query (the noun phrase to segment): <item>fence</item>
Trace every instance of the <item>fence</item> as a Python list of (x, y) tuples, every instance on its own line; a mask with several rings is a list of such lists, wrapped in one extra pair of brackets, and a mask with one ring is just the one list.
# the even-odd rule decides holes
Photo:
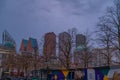
[(107, 67), (102, 67), (88, 68), (84, 69), (84, 71), (85, 75), (84, 80), (120, 80), (120, 66), (105, 66)]
[(64, 79), (69, 80), (75, 80), (74, 77), (74, 70), (46, 70), (40, 69), (42, 70), (36, 70), (32, 71), (32, 75), (38, 79), (36, 80), (66, 80)]
[(75, 69), (65, 70), (44, 70), (46, 69), (36, 70), (32, 71), (33, 76), (37, 77), (38, 78), (34, 80), (120, 80), (120, 66), (106, 66), (104, 67), (100, 67), (84, 68)]

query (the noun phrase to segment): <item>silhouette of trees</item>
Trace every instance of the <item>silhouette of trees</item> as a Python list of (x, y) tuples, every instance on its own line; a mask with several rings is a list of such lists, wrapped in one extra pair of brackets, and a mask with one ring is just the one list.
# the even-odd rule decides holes
[(4, 68), (5, 69), (8, 71), (13, 71), (14, 67), (15, 69), (15, 64), (14, 60), (15, 60), (14, 56), (16, 53), (14, 49), (10, 49), (12, 50), (5, 48), (6, 52), (7, 53), (2, 54), (2, 65)]
[(27, 52), (23, 54), (21, 54), (21, 58), (23, 63), (22, 64), (24, 65), (22, 65), (25, 72), (26, 76), (28, 76), (28, 72), (30, 68), (32, 65), (32, 54)]
[(111, 61), (112, 56), (112, 52), (113, 44), (111, 43), (114, 39), (111, 32), (109, 30), (107, 26), (106, 27), (106, 23), (102, 22), (103, 20), (101, 17), (99, 24), (98, 22), (97, 27), (98, 31), (96, 31), (97, 35), (97, 42), (98, 42), (100, 46), (104, 48), (104, 51), (101, 52), (101, 55), (105, 56), (103, 57), (105, 61), (108, 66), (110, 65), (112, 60)]
[(82, 45), (78, 46), (78, 47), (75, 51), (75, 56), (74, 54), (75, 58), (75, 63), (76, 67), (89, 67), (89, 64), (92, 64), (93, 57), (92, 48), (91, 39), (92, 41), (91, 34), (87, 32), (86, 32), (84, 36), (85, 36), (85, 43)]
[(108, 7), (107, 11), (105, 15), (99, 18), (99, 21), (97, 25), (98, 30), (97, 33), (99, 37), (98, 36), (99, 44), (100, 44), (106, 49), (105, 53), (101, 53), (103, 54), (105, 59), (106, 59), (107, 65), (110, 65), (111, 63), (111, 56), (112, 58), (111, 51), (112, 53), (111, 48), (114, 47), (119, 50), (119, 54), (120, 52), (120, 0), (115, 0), (114, 2), (114, 6), (112, 7)]
[(71, 39), (71, 37), (69, 33), (65, 32), (64, 32), (60, 34), (59, 37), (59, 57), (58, 57), (60, 61), (62, 64), (60, 65), (62, 65), (67, 69), (71, 68), (70, 67), (70, 65), (71, 61), (70, 63), (71, 59), (70, 61), (71, 57), (71, 47), (72, 49), (71, 42), (72, 44)]
[(74, 52), (73, 54), (74, 50), (73, 52), (73, 47), (75, 47), (75, 40), (77, 32), (77, 29), (75, 28), (71, 28), (73, 29), (69, 29), (68, 32), (63, 32), (59, 34), (58, 39), (58, 45), (57, 43), (59, 51), (58, 55), (59, 53), (58, 58), (60, 62), (60, 66), (61, 66), (67, 69), (70, 69), (72, 65), (73, 61), (74, 60), (72, 60), (74, 56), (73, 57)]

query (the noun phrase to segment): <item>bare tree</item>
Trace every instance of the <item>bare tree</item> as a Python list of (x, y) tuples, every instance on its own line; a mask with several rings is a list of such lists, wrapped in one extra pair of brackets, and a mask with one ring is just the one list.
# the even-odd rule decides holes
[(24, 66), (23, 57), (22, 58), (21, 54), (17, 53), (16, 55), (15, 53), (15, 60), (14, 58), (15, 66), (15, 67), (18, 73), (23, 72), (24, 68), (22, 67)]
[(65, 32), (64, 32), (60, 34), (59, 37), (59, 59), (61, 63), (61, 65), (62, 65), (67, 69), (71, 68), (70, 67), (70, 63), (71, 53), (71, 47), (72, 49), (71, 45), (72, 41), (71, 43), (71, 37), (69, 33)]
[(35, 46), (34, 51), (32, 54), (32, 61), (34, 69), (35, 70), (39, 69), (40, 57), (38, 50), (38, 47), (36, 47)]
[[(20, 63), (23, 68), (23, 69), (27, 78), (28, 74), (29, 76), (28, 72), (29, 72), (32, 65), (32, 54), (27, 52), (23, 52), (25, 53), (21, 53), (19, 56), (19, 60), (20, 58), (21, 63)], [(18, 62), (18, 64), (19, 64), (19, 63)]]
[(85, 38), (84, 40), (85, 40), (83, 45), (79, 45), (75, 51), (75, 59), (77, 59), (77, 61), (75, 61), (76, 66), (80, 67), (79, 65), (80, 64), (84, 65), (82, 66), (81, 67), (89, 67), (89, 64), (92, 64), (93, 55), (92, 50), (92, 45), (94, 45), (90, 43), (90, 42), (92, 38), (91, 39), (91, 35), (92, 34), (88, 33), (88, 31), (84, 34)]
[(97, 39), (96, 39), (99, 45), (103, 48), (104, 48), (104, 51), (101, 52), (101, 55), (105, 56), (103, 57), (104, 61), (105, 59), (106, 65), (110, 66), (111, 64), (112, 59), (111, 61), (112, 57), (112, 52), (114, 49), (113, 48), (113, 44), (110, 42), (112, 42), (114, 38), (113, 39), (112, 33), (111, 33), (106, 25), (107, 24), (101, 21), (104, 19), (100, 19), (100, 21), (97, 25), (97, 27), (98, 31), (96, 31), (97, 35)]
[[(120, 0), (116, 0), (114, 1), (114, 5), (113, 7), (109, 7), (107, 10), (107, 12), (105, 16), (100, 17), (97, 28), (99, 29), (98, 32), (99, 40), (100, 42), (99, 43), (103, 45), (106, 50), (105, 54), (104, 52), (103, 54), (105, 57), (107, 64), (108, 65), (112, 64), (111, 63), (111, 56), (112, 58), (111, 51), (110, 52), (111, 48), (112, 47), (114, 46), (117, 50), (118, 48), (120, 54), (120, 1)], [(99, 25), (99, 28), (98, 27)]]
[(72, 58), (73, 60), (73, 50), (74, 48), (72, 47), (75, 47), (75, 38), (77, 33), (77, 29), (75, 28), (71, 28), (73, 29), (69, 29), (68, 32), (64, 32), (60, 33), (58, 38), (59, 42), (58, 45), (59, 45), (58, 49), (59, 47), (59, 57), (58, 58), (61, 64), (60, 65), (67, 69), (70, 69), (71, 67), (72, 62), (73, 64)]
[[(14, 56), (16, 52), (15, 51), (15, 50), (10, 49), (12, 50), (8, 49), (7, 49), (8, 52), (2, 55), (3, 59), (2, 60), (2, 67), (3, 65), (4, 69), (8, 69), (9, 71), (13, 71), (13, 70), (15, 66), (14, 58), (15, 60)], [(5, 49), (6, 49), (6, 48), (5, 47)]]

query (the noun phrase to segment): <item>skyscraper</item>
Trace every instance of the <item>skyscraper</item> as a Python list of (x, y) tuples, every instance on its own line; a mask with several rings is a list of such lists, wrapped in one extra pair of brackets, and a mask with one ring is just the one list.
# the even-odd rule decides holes
[(46, 33), (44, 37), (44, 39), (43, 52), (44, 56), (49, 57), (56, 56), (56, 36), (54, 32), (48, 32), (50, 33)]
[(13, 48), (16, 48), (16, 45), (15, 41), (9, 33), (5, 30), (2, 35), (2, 45), (6, 47), (7, 48), (11, 48), (9, 49)]
[[(83, 62), (85, 61), (81, 59), (81, 57), (84, 58), (83, 54), (84, 55), (85, 55), (84, 51), (86, 42), (86, 36), (82, 34), (77, 34), (76, 37), (76, 48), (74, 52), (74, 63), (76, 67), (83, 67)], [(82, 64), (82, 65), (81, 66), (81, 64)]]
[(71, 46), (72, 41), (71, 43), (71, 37), (69, 33), (65, 32), (63, 32), (59, 34), (59, 40), (58, 38), (59, 42), (59, 55), (64, 54), (62, 52), (66, 51), (68, 47), (69, 49)]
[(71, 35), (70, 34), (66, 32), (63, 32), (59, 34), (59, 40), (58, 38), (59, 42), (59, 56), (60, 62), (59, 66), (62, 68), (70, 69), (71, 63), (71, 59), (72, 53), (71, 55), (72, 44), (71, 46), (72, 42), (71, 43), (72, 39), (71, 41)]
[(21, 46), (20, 45), (20, 50), (21, 52), (26, 51), (27, 51), (28, 40), (22, 39)]
[(33, 38), (29, 38), (28, 42), (27, 51), (32, 52), (36, 51), (34, 50), (38, 51), (38, 44), (37, 39)]
[[(3, 72), (3, 70), (11, 70), (12, 69), (12, 66), (9, 66), (11, 64), (12, 65), (12, 63), (14, 61), (14, 58), (13, 58), (15, 53), (16, 54), (16, 44), (15, 41), (12, 37), (6, 30), (2, 33), (2, 44), (0, 45), (0, 49), (1, 51), (0, 51), (0, 77), (2, 72)], [(6, 66), (7, 65), (7, 66)], [(8, 66), (9, 66), (9, 67)]]
[(76, 47), (80, 46), (84, 46), (86, 42), (86, 36), (82, 34), (77, 34), (76, 37)]
[(38, 44), (37, 39), (33, 38), (29, 38), (28, 40), (22, 39), (21, 45), (20, 48), (20, 52), (27, 52), (34, 53), (36, 49), (37, 53), (38, 51)]

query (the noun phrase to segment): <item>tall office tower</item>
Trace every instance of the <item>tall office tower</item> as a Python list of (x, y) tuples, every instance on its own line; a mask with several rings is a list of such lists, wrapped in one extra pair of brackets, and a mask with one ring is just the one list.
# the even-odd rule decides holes
[(9, 33), (5, 30), (2, 34), (2, 45), (3, 45), (8, 48), (16, 48), (16, 44), (15, 41)]
[(80, 46), (84, 46), (86, 42), (86, 36), (82, 34), (77, 34), (76, 37), (76, 47)]
[(20, 52), (28, 51), (27, 50), (28, 40), (22, 39), (22, 41), (20, 47)]
[(38, 44), (37, 39), (33, 38), (29, 38), (28, 41), (27, 51), (30, 52), (38, 52)]
[(62, 53), (66, 51), (68, 50), (66, 49), (71, 47), (71, 38), (70, 34), (66, 32), (63, 32), (59, 34), (59, 40), (58, 38), (59, 42), (59, 55), (64, 54)]
[(45, 57), (52, 57), (56, 56), (56, 36), (54, 32), (48, 32), (50, 33), (46, 33), (44, 37), (44, 42), (43, 49), (43, 53)]
[(71, 38), (70, 34), (66, 32), (63, 32), (59, 34), (59, 40), (58, 38), (59, 42), (59, 52), (60, 66), (62, 68), (70, 68), (71, 60), (71, 54), (72, 56), (71, 51), (72, 47), (71, 43), (72, 45)]
[[(39, 56), (39, 48), (38, 48), (38, 42), (37, 42), (37, 39), (34, 38), (31, 38), (31, 37), (28, 40), (22, 39), (21, 45), (20, 45), (20, 54), (23, 58), (22, 58), (25, 64), (28, 64), (29, 67), (29, 70), (28, 71), (32, 71), (32, 70), (35, 70), (40, 68), (40, 63), (39, 64), (40, 56)], [(28, 63), (29, 63), (29, 64)]]
[(86, 42), (86, 36), (82, 34), (77, 34), (76, 37), (76, 49), (74, 51), (74, 63), (76, 67), (82, 67), (84, 66), (80, 64), (83, 64), (83, 60), (81, 60), (81, 57), (85, 58), (83, 57), (84, 53), (83, 55), (84, 51)]
[[(1, 73), (5, 70), (8, 71), (8, 72), (13, 70), (13, 66), (10, 66), (10, 65), (14, 65), (12, 64), (14, 61), (14, 54), (16, 54), (16, 45), (15, 41), (9, 33), (5, 30), (2, 34), (2, 45), (1, 46), (2, 52), (0, 52), (0, 75), (1, 77)], [(6, 66), (6, 64), (7, 64), (7, 65)], [(8, 66), (9, 64), (9, 67)]]
[(33, 38), (29, 38), (28, 40), (23, 39), (21, 43), (20, 50), (20, 52), (23, 52), (21, 53), (25, 52), (34, 53), (36, 51), (38, 54), (38, 44), (37, 39)]

